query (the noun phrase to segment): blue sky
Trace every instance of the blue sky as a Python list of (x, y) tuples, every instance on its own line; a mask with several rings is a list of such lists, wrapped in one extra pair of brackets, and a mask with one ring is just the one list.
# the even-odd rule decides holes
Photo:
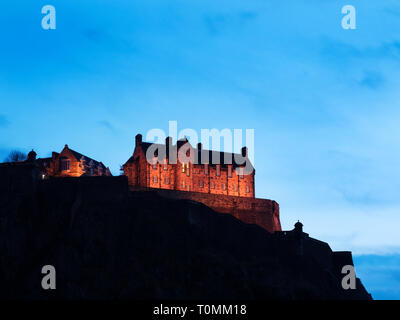
[[(398, 269), (392, 273), (394, 261), (400, 261), (400, 218), (399, 214), (400, 160), (399, 100), (400, 92), (400, 4), (397, 0), (376, 1), (297, 0), (287, 1), (192, 0), (102, 1), (53, 1), (20, 0), (3, 6), (0, 15), (0, 160), (14, 147), (28, 152), (32, 147), (43, 157), (60, 150), (67, 143), (72, 148), (105, 163), (115, 175), (133, 151), (135, 134), (155, 128), (168, 129), (168, 121), (177, 119), (179, 128), (255, 129), (256, 196), (280, 202), (282, 227), (290, 230), (299, 218), (311, 236), (328, 242), (334, 250), (351, 250), (359, 257), (362, 280), (373, 294), (376, 287), (378, 297), (400, 298), (400, 294), (394, 286), (398, 281)], [(41, 28), (41, 7), (47, 3), (55, 6), (57, 13), (57, 30), (46, 31)], [(347, 4), (354, 5), (357, 15), (357, 30), (344, 30), (341, 26), (341, 7)]]

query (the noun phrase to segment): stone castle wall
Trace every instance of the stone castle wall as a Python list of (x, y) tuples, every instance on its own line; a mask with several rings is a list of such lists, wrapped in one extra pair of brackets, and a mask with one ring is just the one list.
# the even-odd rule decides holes
[[(154, 192), (164, 197), (171, 199), (185, 199), (200, 202), (218, 212), (223, 213), (230, 214), (242, 221), (249, 224), (255, 224), (260, 226), (270, 232), (281, 231), (281, 227), (279, 213), (279, 205), (276, 201), (265, 199), (253, 198), (230, 196), (183, 191), (171, 190), (152, 188), (148, 188), (147, 190)], [(131, 187), (131, 191), (139, 190), (138, 188)], [(141, 187), (140, 190), (145, 190)]]

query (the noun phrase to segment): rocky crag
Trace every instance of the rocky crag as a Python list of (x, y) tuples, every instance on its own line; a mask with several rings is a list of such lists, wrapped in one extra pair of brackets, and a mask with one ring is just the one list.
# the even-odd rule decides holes
[[(150, 191), (130, 192), (125, 177), (72, 178), (43, 180), (38, 179), (33, 168), (17, 168), (0, 171), (0, 299), (281, 299), (372, 299), (358, 279), (355, 290), (343, 290), (341, 284), (342, 276), (341, 269), (344, 264), (353, 264), (350, 252), (332, 252), (328, 244), (311, 238), (305, 233), (295, 231), (270, 233), (258, 226), (243, 223), (231, 215), (218, 213), (202, 204), (188, 200), (170, 199)], [(44, 265), (53, 265), (56, 270), (56, 290), (43, 290), (41, 284), (43, 276), (41, 270)]]

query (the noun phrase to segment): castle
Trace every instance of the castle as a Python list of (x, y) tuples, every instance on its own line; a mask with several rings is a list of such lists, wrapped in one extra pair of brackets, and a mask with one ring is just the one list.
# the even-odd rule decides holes
[[(137, 134), (134, 151), (132, 155), (121, 168), (131, 191), (149, 191), (170, 199), (181, 200), (188, 200), (202, 203), (218, 212), (229, 214), (246, 223), (258, 225), (270, 232), (281, 231), (278, 203), (272, 200), (255, 198), (255, 170), (248, 157), (246, 147), (241, 148), (241, 154), (236, 154), (203, 149), (201, 143), (197, 144), (197, 148), (193, 147), (186, 138), (178, 140), (174, 145), (171, 137), (167, 137), (164, 144), (149, 143), (142, 141), (142, 134)], [(27, 174), (35, 180), (45, 180), (53, 178), (74, 177), (112, 177), (109, 169), (102, 163), (75, 151), (66, 146), (60, 153), (53, 152), (52, 157), (36, 159), (36, 154), (33, 150), (29, 153), (26, 161), (0, 164), (0, 176), (11, 181), (15, 175)]]
[[(134, 153), (122, 167), (123, 172), (128, 178), (129, 184), (132, 186), (196, 192), (255, 198), (254, 181), (255, 171), (247, 156), (247, 148), (243, 146), (241, 155), (208, 150), (203, 149), (201, 143), (197, 143), (197, 148), (193, 148), (186, 138), (179, 140), (173, 146), (171, 137), (166, 138), (165, 145), (143, 142), (142, 135), (137, 134)], [(178, 157), (181, 152), (186, 157)], [(238, 164), (238, 159), (243, 161)], [(248, 167), (244, 167), (247, 161)]]

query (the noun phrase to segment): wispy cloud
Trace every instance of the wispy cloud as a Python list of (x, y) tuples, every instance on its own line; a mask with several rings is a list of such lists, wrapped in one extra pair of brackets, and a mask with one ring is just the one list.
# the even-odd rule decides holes
[(88, 28), (83, 31), (83, 35), (89, 40), (97, 43), (103, 41), (106, 37), (106, 35), (102, 30), (93, 28)]
[(361, 255), (359, 256), (355, 255), (354, 258), (355, 267), (357, 275), (362, 281), (367, 290), (371, 293), (374, 299), (385, 299), (396, 300), (400, 299), (400, 255)]
[(102, 120), (97, 122), (99, 126), (100, 126), (108, 130), (113, 133), (117, 132), (116, 131), (116, 129), (114, 125), (110, 122), (106, 120)]
[(382, 73), (374, 71), (367, 71), (364, 76), (362, 80), (359, 82), (361, 86), (363, 86), (367, 87), (371, 89), (377, 89), (382, 86), (383, 82), (384, 84), (384, 79)]
[(226, 30), (231, 29), (235, 29), (243, 27), (246, 24), (254, 20), (258, 17), (258, 13), (251, 11), (240, 11), (242, 12), (228, 14), (224, 13), (204, 14), (203, 20), (208, 31), (211, 35), (217, 35)]

